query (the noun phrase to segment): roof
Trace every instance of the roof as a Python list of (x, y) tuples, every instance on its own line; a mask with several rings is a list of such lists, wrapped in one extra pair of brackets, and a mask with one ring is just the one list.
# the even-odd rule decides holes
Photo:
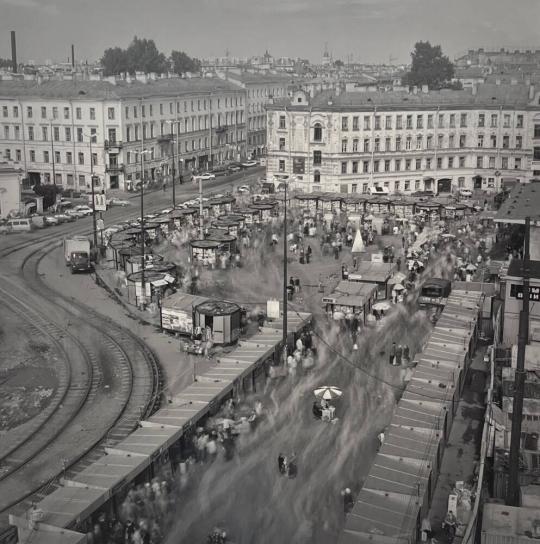
[[(516, 259), (512, 259), (508, 267), (507, 276), (512, 277), (516, 277), (523, 278), (523, 260)], [(536, 261), (530, 260), (529, 271), (530, 269), (530, 277), (536, 279), (540, 279), (540, 261)]]
[(218, 78), (166, 78), (155, 80), (151, 80), (146, 83), (135, 81), (129, 83), (125, 81), (120, 81), (114, 84), (108, 81), (48, 80), (40, 83), (36, 80), (0, 80), (0, 98), (37, 98), (66, 100), (70, 99), (89, 100), (112, 100), (185, 96), (200, 94), (208, 94), (218, 92), (245, 92), (238, 85)]
[(349, 281), (356, 281), (374, 283), (384, 283), (390, 278), (397, 265), (390, 263), (380, 263), (368, 261), (359, 261), (357, 268), (354, 273), (349, 274)]
[(226, 77), (231, 80), (235, 80), (247, 85), (256, 85), (273, 84), (275, 85), (288, 84), (293, 82), (293, 78), (290, 76), (279, 74), (264, 73), (266, 74), (244, 72), (240, 74), (230, 72), (226, 72)]
[(270, 110), (277, 110), (282, 109), (286, 106), (288, 110), (299, 111), (339, 111), (345, 109), (372, 110), (375, 106), (383, 109), (417, 109), (422, 108), (435, 109), (439, 107), (452, 109), (469, 108), (481, 108), (486, 109), (504, 107), (528, 108), (531, 103), (528, 85), (506, 85), (484, 84), (477, 87), (475, 95), (471, 89), (457, 90), (444, 89), (440, 90), (431, 90), (426, 93), (419, 91), (415, 94), (407, 91), (380, 91), (358, 92), (343, 92), (337, 95), (334, 90), (326, 90), (311, 98), (307, 97), (307, 104), (297, 104), (288, 99), (274, 102), (266, 107)]
[(494, 221), (501, 223), (518, 223), (525, 224), (525, 217), (530, 217), (531, 221), (540, 221), (540, 181), (533, 181), (530, 183), (514, 185), (508, 197), (503, 203), (495, 216)]
[(163, 299), (162, 304), (162, 309), (182, 310), (187, 310), (191, 311), (194, 307), (205, 302), (209, 300), (207, 297), (193, 295), (186, 293), (181, 292), (177, 292)]
[(533, 532), (533, 527), (540, 518), (540, 510), (535, 508), (516, 507), (512, 507), (504, 505), (487, 503), (484, 505), (482, 529), (483, 534), (497, 535), (500, 540), (503, 536), (520, 537), (529, 540), (529, 537), (526, 536), (526, 532)]

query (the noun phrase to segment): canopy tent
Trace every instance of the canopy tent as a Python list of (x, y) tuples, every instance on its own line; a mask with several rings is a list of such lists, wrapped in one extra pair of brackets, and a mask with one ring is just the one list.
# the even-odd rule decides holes
[(365, 252), (365, 247), (360, 230), (359, 228), (356, 232), (355, 239), (352, 248), (351, 252), (354, 253), (358, 253)]

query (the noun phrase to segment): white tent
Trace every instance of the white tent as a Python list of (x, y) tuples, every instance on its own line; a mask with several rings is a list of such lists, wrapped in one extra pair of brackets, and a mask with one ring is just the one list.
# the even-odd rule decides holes
[(352, 248), (352, 253), (358, 253), (365, 252), (365, 246), (362, 238), (360, 229), (357, 229), (355, 239)]

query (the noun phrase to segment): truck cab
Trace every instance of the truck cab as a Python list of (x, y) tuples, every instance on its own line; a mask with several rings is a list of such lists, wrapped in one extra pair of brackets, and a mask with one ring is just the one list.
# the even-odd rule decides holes
[(91, 260), (91, 256), (87, 252), (79, 251), (73, 251), (70, 256), (70, 268), (72, 275), (76, 272), (86, 272), (91, 271), (93, 266)]

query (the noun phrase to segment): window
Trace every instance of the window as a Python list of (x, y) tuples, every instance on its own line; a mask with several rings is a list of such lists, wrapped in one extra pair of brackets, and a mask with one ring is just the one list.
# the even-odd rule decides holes
[(517, 136), (516, 137), (516, 141), (515, 145), (516, 149), (521, 149), (522, 147), (522, 137), (523, 136), (519, 135)]
[(81, 120), (82, 118), (82, 109), (81, 107), (77, 107), (76, 110), (76, 118), (77, 120)]
[(416, 128), (419, 129), (423, 129), (423, 116), (419, 115), (418, 114), (417, 119)]
[(418, 157), (415, 161), (415, 170), (420, 170), (422, 169), (421, 164), (421, 159), (419, 158)]
[(495, 168), (495, 158), (494, 156), (490, 156), (489, 159), (489, 168)]
[(314, 173), (314, 183), (320, 183), (321, 178), (319, 170), (315, 170)]
[(6, 125), (5, 127), (4, 125), (4, 139), (9, 140), (10, 138), (10, 127)]
[(483, 134), (479, 134), (477, 140), (477, 147), (479, 148), (483, 148), (484, 144), (484, 136)]
[(496, 148), (497, 146), (497, 136), (493, 134), (493, 135), (490, 136), (491, 146), (492, 148)]
[(534, 127), (534, 137), (535, 139), (540, 138), (540, 124), (535, 124)]
[(476, 167), (480, 169), (483, 168), (483, 157), (481, 156), (477, 156), (476, 161)]
[(521, 159), (519, 158), (515, 158), (514, 161), (514, 168), (517, 169), (521, 169)]
[(389, 151), (391, 151), (391, 139), (390, 137), (386, 137), (385, 140), (385, 148), (384, 150), (388, 152)]
[(321, 165), (322, 163), (322, 152), (317, 150), (313, 152), (313, 164), (316, 165)]
[(3, 109), (3, 117), (7, 118), (8, 116), (8, 106), (3, 106), (2, 111)]
[(54, 106), (52, 109), (52, 115), (53, 119), (58, 119), (58, 107)]
[(18, 115), (19, 111), (18, 106), (13, 106), (13, 117), (18, 118)]
[(347, 172), (347, 163), (346, 161), (342, 161), (341, 164), (341, 174), (346, 174)]
[(31, 141), (35, 140), (34, 139), (34, 127), (30, 126), (29, 128), (28, 126), (28, 139)]
[(524, 121), (524, 117), (522, 114), (518, 114), (516, 117), (516, 128), (519, 128), (517, 129), (523, 128)]
[(503, 139), (502, 147), (506, 149), (509, 148), (509, 136), (504, 134)]
[(364, 162), (363, 160), (363, 173), (369, 173), (369, 161), (365, 160)]
[(432, 129), (434, 128), (433, 119), (433, 114), (429, 114), (427, 120), (427, 127), (428, 129)]
[(407, 115), (406, 118), (406, 129), (412, 129), (412, 122), (413, 116), (411, 115)]
[(55, 163), (59, 164), (61, 161), (61, 156), (59, 151), (55, 151), (54, 156)]
[(33, 116), (33, 111), (31, 106), (27, 106), (27, 118), (32, 118)]
[(411, 136), (407, 136), (406, 141), (406, 150), (411, 150), (412, 146), (412, 140)]
[(15, 132), (14, 139), (16, 140), (20, 140), (20, 128), (17, 124), (14, 128)]
[(21, 161), (22, 155), (21, 150), (19, 149), (17, 149), (15, 153), (16, 153), (16, 161)]
[(448, 157), (448, 168), (453, 168), (454, 158), (452, 157)]
[(141, 106), (141, 115), (144, 119), (146, 116), (146, 107), (143, 103)]
[(411, 169), (411, 159), (406, 159), (405, 162), (405, 169), (406, 171), (410, 171)]
[(426, 141), (426, 149), (432, 149), (433, 147), (433, 137), (432, 135), (428, 135)]
[(353, 193), (357, 193), (358, 185), (356, 184), (352, 184), (351, 187), (351, 192)]
[(358, 131), (359, 129), (359, 117), (357, 116), (353, 116), (352, 121), (352, 130), (354, 131)]
[(392, 117), (388, 115), (385, 118), (385, 129), (390, 130), (388, 129), (392, 129)]
[(483, 128), (485, 125), (485, 114), (481, 113), (483, 114), (479, 114), (478, 119), (478, 126), (479, 128)]
[(358, 161), (353, 161), (352, 164), (352, 173), (358, 173)]
[(113, 107), (109, 107), (108, 110), (108, 120), (114, 120), (115, 118), (115, 108)]
[(11, 150), (9, 149), (5, 149), (4, 154), (4, 155), (7, 160), (11, 160)]
[(395, 181), (394, 184), (394, 190), (395, 192), (399, 192), (400, 190), (400, 181)]
[(466, 135), (461, 134), (459, 138), (459, 147), (462, 148), (466, 147)]
[(86, 183), (85, 179), (85, 175), (81, 174), (78, 177), (79, 186), (80, 186), (84, 187)]
[(92, 158), (92, 165), (94, 166), (98, 165), (98, 157), (97, 153), (92, 153), (91, 160)]
[(437, 148), (440, 149), (443, 147), (444, 136), (443, 134), (439, 134), (437, 140)]
[(279, 129), (286, 129), (286, 116), (282, 115), (279, 118)]
[(45, 163), (49, 163), (49, 151), (44, 151), (43, 154), (43, 162)]
[(316, 123), (314, 126), (313, 133), (313, 141), (318, 142), (322, 141), (322, 127), (320, 123)]
[(73, 174), (67, 174), (66, 178), (67, 180), (67, 184), (71, 186), (73, 186), (74, 182), (74, 178)]
[(83, 152), (79, 152), (78, 155), (78, 164), (80, 165), (84, 165), (84, 154)]
[(341, 149), (342, 153), (346, 153), (347, 151), (347, 145), (348, 141), (347, 139), (343, 139), (341, 143)]
[(384, 162), (384, 170), (385, 172), (389, 172), (390, 171), (391, 161), (388, 159), (387, 158)]
[(496, 114), (492, 114), (491, 117), (491, 125), (490, 123), (491, 128), (497, 128), (498, 122), (498, 115)]
[(381, 117), (378, 115), (377, 114), (374, 118), (374, 130), (380, 130), (381, 128)]
[(416, 148), (417, 150), (421, 150), (422, 149), (423, 139), (422, 135), (417, 135), (416, 142)]
[(70, 165), (73, 163), (73, 156), (72, 152), (66, 152), (66, 163)]
[(398, 130), (403, 128), (402, 123), (402, 117), (401, 115), (397, 115), (396, 118), (396, 129), (398, 129)]
[(379, 152), (380, 150), (380, 138), (376, 137), (374, 141), (374, 152)]
[(83, 142), (83, 129), (79, 127), (78, 129), (77, 127), (77, 142)]
[(402, 146), (402, 142), (401, 137), (396, 137), (395, 146), (395, 150), (397, 151), (401, 151)]
[(54, 141), (59, 141), (60, 139), (60, 128), (58, 127), (53, 127), (53, 133)]
[(373, 163), (373, 172), (379, 172), (380, 170), (380, 162), (379, 160), (375, 160)]
[(363, 120), (364, 124), (364, 130), (370, 130), (370, 116), (364, 116)]
[(285, 138), (279, 138), (279, 149), (280, 151), (284, 151), (286, 146), (285, 142)]
[(35, 152), (34, 150), (30, 150), (30, 160), (31, 162), (35, 162), (36, 161), (36, 157)]
[(510, 128), (510, 122), (511, 118), (510, 114), (504, 114), (503, 119), (503, 127), (506, 128)]
[(439, 114), (438, 117), (438, 128), (444, 128), (444, 114)]
[(41, 109), (41, 118), (43, 119), (47, 119), (47, 110), (46, 106), (42, 106)]
[(395, 164), (394, 162), (395, 170), (396, 171), (400, 171), (401, 169), (401, 159), (395, 159)]
[(342, 117), (341, 120), (341, 127), (343, 131), (348, 131), (348, 117)]
[(430, 170), (431, 168), (432, 162), (432, 158), (426, 158), (426, 162), (425, 167), (426, 170)]
[(359, 141), (356, 137), (354, 140), (353, 138), (352, 151), (354, 152), (358, 152), (358, 143)]
[(462, 113), (460, 116), (460, 127), (462, 128), (466, 128), (467, 126), (467, 115), (466, 113)]
[(455, 138), (454, 134), (450, 134), (449, 139), (449, 147), (450, 149), (455, 147)]
[(450, 128), (455, 128), (455, 114), (450, 114), (449, 125)]
[(42, 127), (42, 139), (43, 141), (47, 141), (48, 139), (48, 127)]
[(437, 169), (442, 169), (442, 159), (443, 158), (439, 157), (437, 159)]
[(502, 169), (508, 170), (508, 157), (502, 157)]
[(410, 180), (405, 180), (404, 185), (404, 190), (406, 191), (410, 191)]
[(362, 184), (362, 191), (364, 194), (368, 192), (369, 183), (366, 182)]
[(369, 152), (370, 148), (370, 140), (368, 139), (364, 139), (363, 144), (363, 151), (365, 152)]
[(464, 156), (460, 156), (459, 159), (459, 166), (460, 168), (464, 168), (465, 167), (465, 163), (466, 159)]

